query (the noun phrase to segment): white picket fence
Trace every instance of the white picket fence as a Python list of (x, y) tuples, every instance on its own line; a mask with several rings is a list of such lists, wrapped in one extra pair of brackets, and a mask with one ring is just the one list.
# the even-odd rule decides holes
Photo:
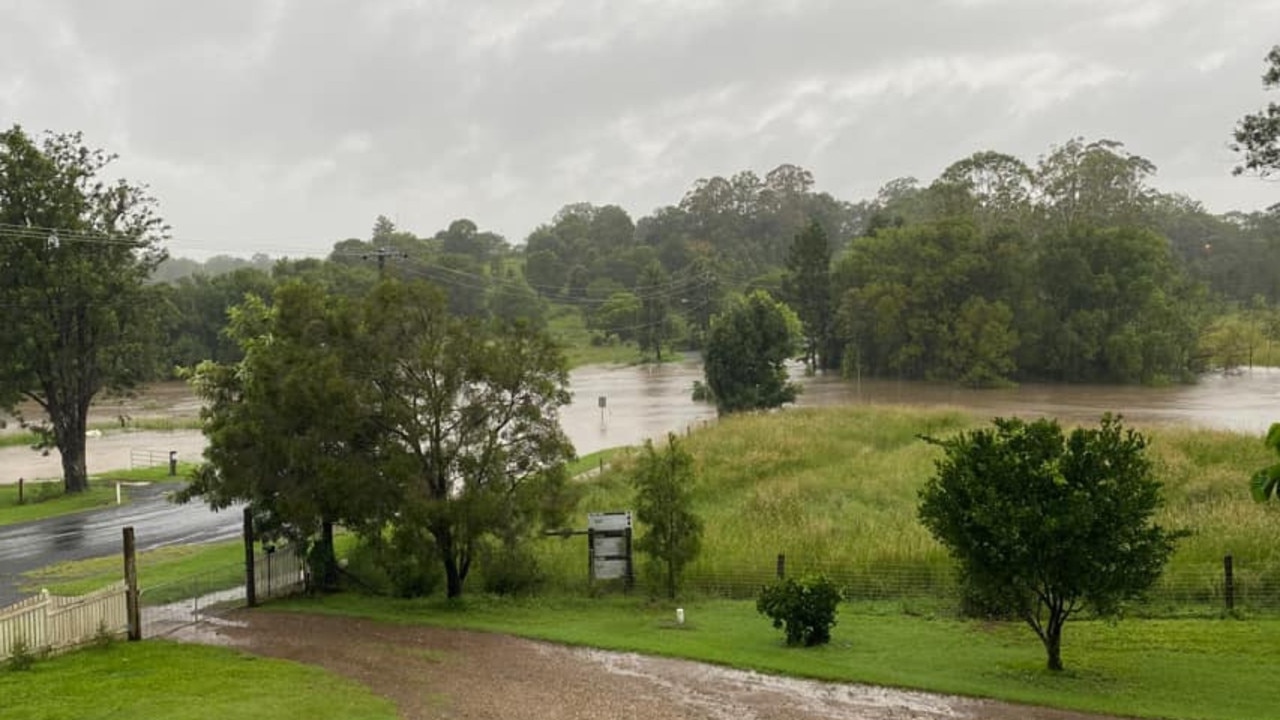
[(92, 641), (102, 629), (114, 636), (127, 631), (126, 586), (122, 580), (108, 587), (79, 597), (53, 596), (46, 591), (0, 610), (0, 660), (7, 659), (20, 640), (33, 652), (48, 650), (56, 651)]

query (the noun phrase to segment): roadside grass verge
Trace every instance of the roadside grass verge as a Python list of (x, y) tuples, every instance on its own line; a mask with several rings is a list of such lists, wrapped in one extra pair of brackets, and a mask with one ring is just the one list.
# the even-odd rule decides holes
[(5, 720), (73, 720), (120, 717), (189, 720), (209, 718), (252, 718), (264, 720), (318, 720), (356, 718), (391, 720), (398, 717), (393, 704), (357, 683), (314, 666), (248, 655), (227, 649), (158, 641), (139, 643), (116, 642), (105, 648), (90, 648), (39, 661), (28, 671), (0, 671), (0, 702)]
[(26, 481), (23, 491), (23, 504), (18, 504), (19, 490), (17, 483), (0, 485), (0, 526), (8, 525), (71, 514), (113, 505), (116, 499), (114, 482), (100, 482), (91, 480), (89, 489), (82, 493), (64, 494), (62, 480)]
[[(171, 546), (139, 552), (137, 562), (142, 604), (159, 605), (243, 585), (245, 578), (243, 542), (239, 539), (208, 544)], [(23, 590), (31, 592), (47, 589), (54, 594), (73, 596), (91, 592), (123, 578), (122, 558), (118, 555), (56, 564), (23, 574)], [(356, 536), (340, 531), (335, 537), (335, 551), (344, 557), (355, 544)]]
[[(0, 484), (0, 526), (62, 516), (114, 505), (116, 498), (115, 483), (120, 482), (186, 482), (197, 465), (192, 463), (179, 463), (176, 476), (169, 476), (167, 465), (147, 468), (115, 470), (90, 476), (89, 490), (82, 493), (66, 494), (61, 480), (28, 480), (23, 487), (23, 503), (19, 504), (19, 489), (17, 484)], [(121, 488), (123, 501), (128, 502), (129, 488)]]
[(636, 450), (630, 446), (620, 446), (596, 451), (580, 457), (566, 464), (566, 473), (569, 478), (573, 478), (608, 467), (613, 461), (615, 457), (628, 457)]
[(811, 649), (789, 648), (749, 601), (705, 601), (685, 605), (686, 626), (674, 626), (672, 606), (627, 598), (586, 599), (546, 598), (515, 600), (479, 597), (452, 602), (439, 599), (409, 601), (342, 594), (272, 603), (269, 609), (354, 616), (393, 623), (430, 625), (504, 633), (567, 644), (692, 659), (758, 671), (842, 682), (861, 682), (1119, 715), (1210, 720), (1272, 720), (1276, 711), (1271, 688), (1280, 669), (1280, 621), (1132, 620), (1112, 624), (1088, 621), (1070, 623), (1064, 635), (1065, 673), (1045, 671), (1043, 649), (1032, 633), (1021, 624), (977, 622), (903, 615), (898, 609), (844, 604), (830, 645)]

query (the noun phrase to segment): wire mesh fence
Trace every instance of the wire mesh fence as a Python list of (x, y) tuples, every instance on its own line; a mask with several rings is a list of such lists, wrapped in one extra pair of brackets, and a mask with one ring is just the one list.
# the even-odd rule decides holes
[[(817, 564), (780, 556), (749, 564), (698, 564), (685, 571), (681, 587), (685, 594), (734, 599), (749, 599), (757, 596), (761, 588), (785, 576), (797, 577), (821, 573), (837, 584), (848, 602), (903, 602), (908, 607), (921, 602), (960, 608), (963, 592), (953, 565), (943, 564), (878, 563), (861, 566)], [(1245, 562), (1235, 559), (1229, 573), (1222, 564), (1207, 564), (1169, 569), (1141, 600), (1130, 604), (1126, 611), (1133, 615), (1155, 617), (1217, 616), (1227, 613), (1280, 615), (1280, 566), (1272, 562)], [(639, 578), (640, 590), (656, 592), (661, 581), (658, 573), (642, 571)]]
[[(143, 586), (140, 591), (140, 602), (142, 606), (142, 628), (144, 637), (162, 637), (201, 623), (215, 621), (226, 611), (247, 606), (249, 602), (246, 580), (247, 575), (245, 563), (234, 563), (191, 574), (178, 579)], [(308, 578), (303, 554), (292, 544), (263, 550), (255, 554), (254, 574), (256, 602), (293, 595), (305, 590)]]

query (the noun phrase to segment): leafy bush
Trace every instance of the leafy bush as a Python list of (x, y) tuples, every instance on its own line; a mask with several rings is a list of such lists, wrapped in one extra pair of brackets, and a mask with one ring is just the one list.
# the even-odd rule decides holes
[(406, 598), (428, 596), (441, 586), (442, 574), (434, 543), (428, 534), (415, 532), (405, 529), (396, 529), (385, 536), (363, 537), (357, 545), (348, 552), (345, 574), (364, 590), (381, 595), (390, 595)]
[(823, 575), (799, 580), (789, 578), (763, 588), (757, 601), (757, 611), (770, 618), (774, 627), (785, 630), (787, 645), (815, 646), (829, 642), (831, 629), (836, 623), (836, 609), (842, 595), (836, 585)]
[(496, 595), (515, 596), (532, 594), (538, 590), (544, 581), (544, 577), (539, 568), (534, 554), (527, 548), (519, 546), (511, 546), (504, 543), (494, 547), (485, 547), (482, 552), (480, 569), (483, 577), (483, 586), (485, 591)]

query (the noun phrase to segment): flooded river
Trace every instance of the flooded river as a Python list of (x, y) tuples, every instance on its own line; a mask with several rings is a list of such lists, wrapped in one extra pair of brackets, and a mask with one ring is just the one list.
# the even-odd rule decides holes
[[(985, 415), (1053, 416), (1067, 422), (1094, 421), (1104, 412), (1120, 413), (1137, 424), (1179, 424), (1260, 434), (1280, 418), (1280, 368), (1258, 368), (1235, 375), (1206, 375), (1197, 384), (1160, 387), (1025, 384), (1009, 389), (971, 390), (945, 384), (876, 380), (848, 381), (836, 375), (797, 378), (804, 388), (797, 404), (804, 407), (871, 403), (953, 407)], [(691, 401), (692, 384), (703, 376), (700, 363), (694, 357), (658, 366), (588, 366), (575, 370), (570, 378), (575, 401), (562, 412), (562, 424), (580, 455), (618, 445), (632, 445), (714, 419), (714, 406)], [(204, 440), (197, 431), (114, 433), (88, 439), (87, 450), (91, 471), (129, 467), (130, 451), (143, 450), (164, 454), (175, 449), (182, 460), (197, 460)], [(117, 415), (194, 417), (199, 407), (185, 387), (175, 383), (150, 389), (132, 405), (110, 404), (94, 410), (96, 422), (113, 420)], [(61, 472), (56, 451), (45, 457), (22, 447), (0, 449), (0, 483), (16, 482), (17, 478), (56, 478)]]
[[(846, 380), (835, 374), (796, 378), (804, 388), (796, 404), (802, 407), (875, 403), (935, 407), (953, 407), (986, 416), (1058, 417), (1065, 422), (1095, 421), (1105, 412), (1123, 414), (1129, 421), (1143, 425), (1179, 424), (1260, 434), (1280, 418), (1280, 368), (1258, 368), (1236, 375), (1206, 375), (1196, 384), (1156, 388), (1127, 386), (1025, 384), (1007, 389), (975, 390), (940, 384), (908, 381)], [(573, 376), (574, 403), (564, 413), (563, 424), (581, 454), (616, 445), (634, 444), (669, 431), (678, 431), (715, 417), (713, 406), (690, 401), (693, 382), (702, 378), (700, 363), (692, 359), (658, 366), (580, 368)], [(598, 407), (603, 396), (605, 409)]]

